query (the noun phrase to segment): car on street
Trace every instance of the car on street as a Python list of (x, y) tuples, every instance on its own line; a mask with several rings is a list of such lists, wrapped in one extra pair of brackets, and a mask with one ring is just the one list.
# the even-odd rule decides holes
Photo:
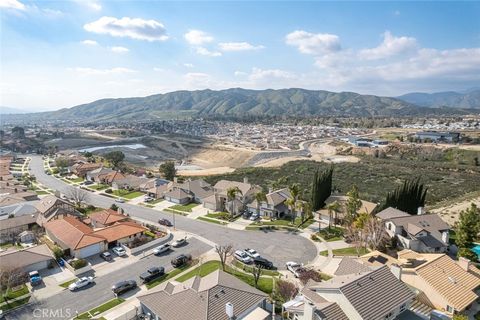
[(93, 277), (89, 276), (91, 277), (83, 277), (72, 283), (68, 286), (68, 288), (70, 291), (74, 291), (82, 288), (94, 282), (94, 281)]
[(100, 256), (103, 260), (108, 261), (112, 261), (113, 259), (113, 257), (111, 253), (107, 251), (102, 253), (101, 252)]
[(112, 250), (116, 255), (121, 257), (126, 255), (126, 252), (124, 248), (120, 246), (116, 246), (118, 247), (114, 247)]
[(186, 236), (185, 238), (181, 238), (176, 240), (172, 242), (171, 246), (175, 248), (182, 246), (186, 244), (187, 244)]
[(182, 266), (192, 260), (192, 256), (189, 254), (182, 254), (171, 260), (171, 263), (174, 268), (177, 268)]
[(253, 213), (250, 217), (249, 220), (251, 221), (255, 221), (259, 219), (260, 217), (261, 216), (257, 213)]
[(155, 255), (159, 255), (170, 250), (171, 250), (171, 248), (170, 244), (163, 244), (153, 249), (153, 254)]
[(80, 184), (85, 185), (91, 185), (95, 182), (88, 180), (87, 180), (82, 183)]
[(294, 276), (298, 278), (300, 274), (303, 269), (303, 266), (296, 262), (290, 261), (286, 263), (286, 266), (289, 271), (293, 273)]
[(124, 203), (125, 202), (123, 198), (119, 197), (114, 201), (120, 203)]
[(258, 257), (253, 258), (253, 263), (257, 266), (259, 266), (265, 269), (269, 269), (269, 270), (274, 268), (274, 266), (272, 262), (260, 256)]
[(152, 267), (147, 270), (147, 271), (143, 273), (139, 276), (141, 280), (145, 283), (147, 283), (155, 279), (156, 278), (161, 276), (165, 274), (165, 269), (162, 267)]
[(241, 250), (236, 250), (234, 253), (234, 258), (243, 263), (248, 264), (252, 263), (253, 259), (249, 256), (248, 257), (247, 253)]
[(173, 224), (169, 221), (171, 220), (165, 219), (159, 219), (158, 222), (159, 224), (164, 226), (171, 227), (172, 225)]
[(252, 258), (253, 259), (259, 257), (260, 257), (260, 255), (257, 251), (253, 249), (248, 248), (244, 250), (246, 254)]
[(121, 281), (114, 284), (111, 289), (114, 293), (118, 295), (128, 291), (137, 287), (137, 285), (136, 281), (132, 280), (124, 280), (126, 281)]

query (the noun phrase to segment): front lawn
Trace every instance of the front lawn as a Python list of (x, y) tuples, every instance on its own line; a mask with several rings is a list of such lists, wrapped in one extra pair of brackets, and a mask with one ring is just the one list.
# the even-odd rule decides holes
[(1, 307), (0, 305), (0, 310), (4, 311), (12, 309), (20, 306), (25, 304), (29, 302), (30, 298), (30, 296), (14, 301), (7, 303), (9, 304), (3, 304)]
[(67, 281), (59, 285), (60, 286), (64, 288), (68, 288), (68, 286), (72, 283), (73, 283), (79, 279), (75, 278), (74, 279)]
[(205, 217), (199, 216), (201, 217), (197, 217), (197, 220), (205, 221), (208, 222), (221, 225), (225, 225), (229, 223), (226, 223), (228, 222), (222, 221), (211, 219)]
[(80, 177), (77, 178), (71, 179), (66, 178), (68, 179), (68, 180), (75, 183), (79, 183), (84, 181), (84, 179)]
[(321, 237), (327, 241), (334, 241), (341, 240), (343, 239), (344, 231), (342, 228), (338, 227), (334, 227), (332, 226), (329, 231), (328, 228), (322, 229), (316, 234)]
[[(253, 267), (249, 265), (247, 265), (237, 260), (234, 260), (233, 265), (240, 269), (241, 269), (250, 274)], [(279, 272), (275, 270), (262, 269), (262, 275), (269, 276), (279, 276)]]
[(90, 310), (77, 316), (75, 319), (90, 319), (96, 315), (104, 312), (124, 302), (125, 300), (126, 299), (119, 298), (115, 298), (101, 305), (100, 306)]
[(90, 188), (98, 191), (107, 189), (108, 187), (109, 189), (109, 186), (105, 184), (95, 184), (97, 185), (92, 185), (88, 187)]
[[(346, 248), (336, 249), (332, 251), (333, 255), (336, 256), (357, 256), (357, 251), (355, 247), (348, 247)], [(361, 247), (359, 250), (359, 254), (360, 256), (368, 253), (369, 251), (370, 250), (363, 248), (365, 247)], [(320, 255), (325, 256), (329, 255), (327, 250), (324, 251), (320, 252)]]
[(252, 223), (252, 226), (276, 226), (287, 227), (304, 229), (315, 221), (314, 219), (309, 219), (301, 223), (301, 217), (296, 217), (294, 223), (292, 223), (292, 219), (288, 217), (282, 217), (284, 218), (280, 218), (273, 220), (263, 219), (259, 221)]
[(37, 190), (34, 192), (38, 195), (44, 195), (48, 194), (48, 192), (41, 190)]
[(171, 207), (168, 208), (171, 209), (179, 211), (188, 212), (188, 213), (192, 212), (192, 208), (193, 208), (199, 205), (196, 203), (188, 203), (190, 204), (182, 205), (175, 205)]
[[(14, 291), (10, 290), (8, 290), (7, 297), (7, 301), (13, 299), (14, 299), (29, 293), (29, 291), (26, 285), (22, 285), (21, 287)], [(1, 292), (0, 295), (0, 303), (6, 302), (5, 301), (5, 299), (4, 292)]]
[(163, 282), (168, 280), (172, 278), (191, 267), (189, 264), (188, 264), (178, 268), (176, 268), (169, 272), (165, 274), (146, 284), (147, 289), (150, 289), (158, 285)]
[(123, 190), (113, 190), (112, 194), (114, 194), (114, 195), (128, 199), (131, 199), (139, 197), (143, 195), (144, 195), (144, 193), (137, 191), (131, 191), (125, 190), (121, 189)]
[(221, 264), (220, 261), (209, 261), (201, 265), (192, 270), (177, 278), (176, 281), (180, 282), (184, 282), (189, 279), (197, 275), (201, 277), (203, 277), (221, 268)]

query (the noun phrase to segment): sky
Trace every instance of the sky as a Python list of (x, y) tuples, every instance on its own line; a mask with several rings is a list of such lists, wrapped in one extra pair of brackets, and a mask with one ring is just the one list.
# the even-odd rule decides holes
[(480, 2), (356, 1), (352, 2), (224, 1), (122, 1), (88, 0), (52, 1), (0, 0), (0, 105), (31, 111), (52, 110), (90, 102), (104, 98), (143, 96), (179, 90), (213, 89), (217, 90), (235, 87), (257, 89), (297, 87), (316, 90), (345, 91), (388, 96), (395, 96), (410, 92), (431, 92), (466, 89), (480, 86)]

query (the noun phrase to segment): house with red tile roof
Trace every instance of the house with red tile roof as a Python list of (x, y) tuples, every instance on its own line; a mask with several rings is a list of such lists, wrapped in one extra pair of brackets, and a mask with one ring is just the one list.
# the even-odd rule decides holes
[(128, 216), (111, 209), (106, 209), (108, 210), (104, 210), (97, 212), (96, 212), (90, 215), (90, 221), (91, 225), (95, 228), (100, 228), (109, 226), (114, 224), (114, 223), (128, 220)]

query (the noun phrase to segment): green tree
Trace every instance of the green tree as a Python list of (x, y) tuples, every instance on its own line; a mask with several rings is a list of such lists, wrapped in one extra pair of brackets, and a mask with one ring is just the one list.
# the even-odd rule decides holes
[(260, 206), (261, 202), (266, 201), (266, 194), (262, 191), (258, 191), (260, 192), (255, 193), (255, 199), (257, 203), (257, 213), (260, 213)]
[(242, 194), (241, 190), (237, 187), (232, 187), (228, 189), (227, 190), (227, 199), (230, 203), (230, 213), (233, 217), (235, 214), (235, 200), (238, 194)]
[(463, 210), (460, 214), (459, 219), (455, 227), (456, 237), (455, 241), (458, 248), (459, 248), (458, 255), (472, 260), (476, 260), (477, 258), (474, 254), (469, 248), (470, 248), (480, 232), (480, 210), (473, 202), (468, 210)]
[(122, 163), (125, 158), (125, 154), (121, 151), (111, 151), (113, 152), (109, 152), (104, 155), (104, 158), (110, 162), (114, 168), (116, 168)]
[[(334, 201), (329, 204), (328, 204), (326, 208), (327, 208), (329, 216), (329, 221), (328, 230), (330, 230), (332, 221), (333, 220), (335, 225), (337, 219), (337, 215), (340, 210), (341, 206), (338, 201)], [(335, 214), (335, 217), (333, 217), (333, 214)]]
[(292, 183), (288, 188), (290, 194), (290, 198), (286, 200), (286, 203), (290, 210), (290, 212), (292, 216), (292, 224), (293, 224), (296, 218), (297, 208), (297, 202), (299, 197), (300, 191), (300, 185), (297, 183)]
[(333, 167), (332, 165), (331, 167), (327, 169), (321, 173), (317, 170), (314, 175), (312, 184), (311, 197), (312, 208), (314, 211), (318, 210), (324, 206), (326, 201), (331, 194), (332, 187)]
[(159, 168), (159, 172), (162, 174), (165, 179), (169, 180), (173, 180), (177, 173), (177, 170), (176, 170), (174, 161), (167, 161), (163, 163), (162, 163)]
[(63, 157), (59, 157), (55, 159), (55, 164), (60, 170), (61, 171), (65, 170), (68, 167), (69, 163), (67, 158)]
[(457, 314), (453, 315), (453, 316), (452, 320), (467, 320), (469, 319), (467, 315), (461, 314)]
[(362, 203), (359, 197), (359, 194), (358, 189), (356, 185), (353, 185), (351, 189), (347, 194), (348, 198), (346, 204), (346, 215), (345, 219), (347, 224), (352, 223), (355, 219), (357, 215), (358, 210), (361, 208)]
[(413, 215), (417, 214), (418, 207), (424, 207), (428, 188), (421, 183), (419, 179), (415, 179), (413, 180), (406, 180), (402, 186), (400, 186), (393, 191), (388, 193), (385, 201), (381, 208), (381, 210), (385, 209), (389, 207), (395, 208), (403, 211)]

